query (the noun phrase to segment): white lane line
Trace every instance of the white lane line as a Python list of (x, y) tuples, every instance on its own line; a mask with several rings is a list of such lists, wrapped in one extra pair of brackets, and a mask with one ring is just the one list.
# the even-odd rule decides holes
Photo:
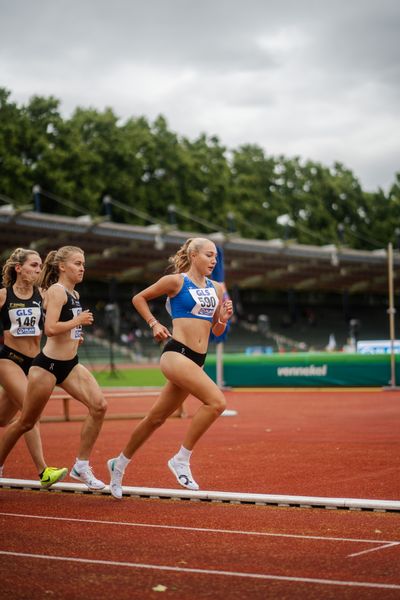
[(395, 545), (400, 544), (400, 541), (392, 540), (376, 540), (352, 538), (346, 538), (319, 536), (313, 536), (297, 534), (291, 534), (236, 530), (208, 528), (191, 527), (185, 526), (157, 524), (140, 523), (89, 519), (85, 519), (66, 517), (56, 517), (44, 515), (38, 515), (4, 512), (0, 512), (0, 516), (5, 516), (23, 518), (62, 521), (70, 522), (125, 526), (136, 527), (143, 527), (161, 529), (191, 531), (209, 533), (230, 534), (256, 536), (289, 538), (296, 539), (326, 541), (336, 541), (375, 544)]
[(27, 558), (79, 563), (115, 567), (113, 566), (141, 569), (145, 569), (193, 574), (200, 574), (243, 578), (265, 580), (271, 580), (302, 583), (339, 586), (400, 590), (400, 584), (389, 584), (374, 582), (364, 582), (296, 577), (267, 574), (213, 570), (207, 569), (175, 567), (171, 566), (117, 561), (110, 561), (95, 559), (86, 559), (63, 556), (54, 556), (38, 554), (13, 552), (0, 550), (0, 555)]
[(370, 548), (366, 550), (348, 555), (348, 558), (360, 556), (365, 554), (381, 550), (391, 547), (400, 545), (400, 542), (393, 542), (391, 543), (386, 543), (375, 548)]

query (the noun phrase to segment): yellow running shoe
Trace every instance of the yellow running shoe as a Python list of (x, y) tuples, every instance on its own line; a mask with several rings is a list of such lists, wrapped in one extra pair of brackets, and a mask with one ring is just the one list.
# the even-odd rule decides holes
[(68, 472), (68, 469), (66, 468), (46, 467), (42, 473), (40, 477), (41, 487), (45, 489), (50, 488), (54, 484), (64, 479)]

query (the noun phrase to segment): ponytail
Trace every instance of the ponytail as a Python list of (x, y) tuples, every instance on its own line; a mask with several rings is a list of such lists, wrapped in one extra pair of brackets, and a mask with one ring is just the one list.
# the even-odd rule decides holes
[(170, 269), (172, 269), (174, 273), (184, 273), (190, 270), (191, 262), (191, 254), (194, 252), (198, 252), (203, 245), (210, 241), (205, 238), (198, 237), (196, 238), (190, 238), (186, 240), (186, 241), (175, 254), (168, 259), (170, 264)]
[(57, 250), (50, 251), (46, 257), (38, 282), (38, 285), (41, 289), (46, 290), (52, 285), (57, 282), (60, 276), (59, 265), (61, 262), (65, 262), (71, 254), (76, 253), (84, 254), (80, 248), (72, 246), (64, 246)]

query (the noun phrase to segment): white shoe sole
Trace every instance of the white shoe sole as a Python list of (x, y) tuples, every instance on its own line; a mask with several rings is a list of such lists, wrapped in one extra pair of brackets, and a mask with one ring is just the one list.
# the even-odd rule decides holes
[(78, 475), (75, 475), (72, 470), (69, 474), (70, 477), (82, 483), (87, 486), (89, 490), (94, 491), (99, 491), (105, 488), (107, 486), (103, 482), (99, 482), (100, 484), (101, 485), (91, 486), (86, 482)]
[[(121, 500), (122, 498), (122, 488), (121, 491), (121, 495), (114, 493), (112, 488), (111, 481), (110, 482), (109, 487), (111, 495), (112, 495), (114, 499)], [(113, 471), (111, 465), (112, 461), (116, 460), (115, 459), (111, 459), (107, 461), (107, 466), (110, 476), (111, 480), (113, 476)]]
[(167, 464), (170, 470), (174, 475), (179, 485), (185, 488), (194, 491), (200, 490), (198, 484), (194, 482), (190, 483), (187, 485), (180, 480), (180, 477), (176, 471), (173, 465), (173, 459), (170, 459)]

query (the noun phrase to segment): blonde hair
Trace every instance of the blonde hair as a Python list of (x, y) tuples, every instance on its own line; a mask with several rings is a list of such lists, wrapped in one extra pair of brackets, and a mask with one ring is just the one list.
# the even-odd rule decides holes
[(206, 238), (196, 237), (198, 238), (189, 238), (180, 248), (175, 255), (169, 257), (170, 268), (172, 269), (174, 273), (183, 273), (187, 272), (190, 268), (191, 264), (191, 252), (198, 252), (204, 245), (211, 241)]
[(65, 246), (56, 250), (50, 251), (46, 257), (45, 262), (44, 260), (42, 271), (38, 281), (38, 286), (44, 290), (48, 289), (52, 285), (57, 282), (60, 276), (59, 265), (61, 263), (66, 262), (70, 255), (76, 253), (84, 254), (83, 250), (78, 247), (72, 246)]
[(34, 250), (21, 248), (16, 248), (9, 257), (6, 261), (3, 267), (2, 272), (2, 283), (4, 287), (8, 287), (12, 286), (16, 282), (17, 274), (15, 269), (16, 265), (23, 265), (28, 258), (28, 256), (33, 254), (38, 256), (40, 259), (40, 256), (38, 252)]

